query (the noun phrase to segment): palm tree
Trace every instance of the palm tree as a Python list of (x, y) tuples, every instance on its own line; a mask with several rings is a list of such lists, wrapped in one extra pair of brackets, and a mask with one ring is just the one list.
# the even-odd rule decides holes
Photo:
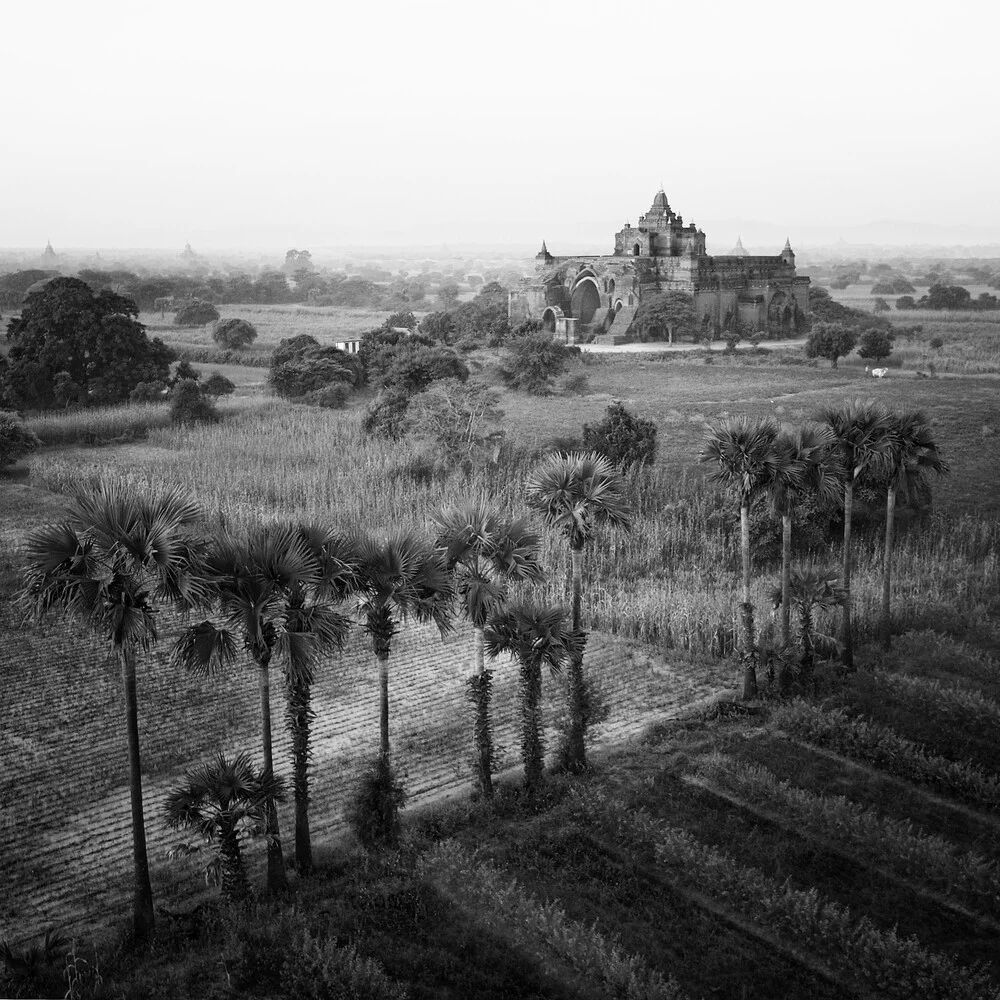
[(718, 463), (719, 469), (709, 478), (735, 490), (739, 501), (740, 513), (743, 592), (740, 645), (744, 668), (744, 700), (754, 700), (758, 695), (755, 662), (755, 641), (754, 610), (750, 598), (751, 567), (749, 513), (753, 498), (779, 477), (779, 465), (774, 446), (779, 430), (777, 422), (772, 418), (752, 418), (741, 415), (723, 419), (709, 429), (709, 436), (700, 455), (700, 461)]
[[(835, 572), (827, 569), (810, 566), (806, 568), (793, 567), (790, 572), (790, 598), (798, 613), (799, 641), (801, 648), (800, 664), (803, 679), (811, 674), (817, 650), (834, 652), (837, 646), (836, 639), (815, 632), (815, 614), (817, 610), (827, 611), (845, 604), (848, 599), (847, 591), (840, 584)], [(776, 603), (780, 599), (783, 589), (783, 584), (773, 589), (772, 597)]]
[(569, 726), (563, 751), (565, 767), (573, 772), (586, 768), (585, 735), (589, 712), (587, 687), (583, 671), (584, 636), (581, 611), (584, 550), (595, 536), (597, 523), (605, 522), (628, 530), (631, 524), (632, 509), (625, 495), (625, 484), (619, 472), (605, 457), (593, 452), (576, 452), (550, 458), (529, 476), (525, 485), (527, 504), (541, 514), (546, 524), (559, 530), (569, 541), (572, 566), (572, 626), (578, 641), (574, 643), (568, 671)]
[(298, 579), (290, 587), (285, 608), (284, 628), (279, 641), (285, 683), (286, 705), (285, 721), (290, 736), (295, 816), (295, 859), (297, 871), (305, 876), (312, 871), (312, 855), (308, 813), (309, 799), (309, 774), (311, 722), (314, 716), (311, 706), (311, 691), (317, 663), (322, 656), (343, 648), (352, 624), (351, 620), (334, 609), (356, 589), (356, 554), (351, 539), (317, 525), (300, 525), (298, 534), (318, 572), (313, 580)]
[(566, 627), (566, 608), (544, 606), (525, 601), (507, 606), (492, 618), (484, 631), (484, 649), (492, 659), (504, 652), (514, 655), (520, 662), (522, 707), (521, 745), (526, 789), (531, 793), (538, 787), (543, 773), (545, 749), (541, 710), (542, 666), (547, 664), (553, 674), (558, 673), (567, 657), (571, 663), (580, 653), (581, 635), (577, 629)]
[[(245, 896), (248, 886), (242, 855), (241, 841), (247, 836), (258, 836), (266, 831), (266, 803), (285, 798), (282, 780), (255, 767), (248, 753), (242, 753), (230, 760), (220, 751), (215, 758), (196, 769), (187, 771), (184, 784), (173, 789), (165, 799), (165, 817), (170, 826), (194, 831), (209, 844), (217, 845), (218, 857), (206, 870), (213, 875), (225, 898), (232, 900)], [(178, 850), (188, 854), (193, 850), (189, 845), (182, 845)]]
[(433, 621), (443, 633), (451, 628), (450, 604), (452, 593), (449, 575), (439, 554), (429, 544), (412, 533), (401, 532), (380, 541), (363, 536), (354, 540), (357, 557), (356, 573), (359, 611), (362, 630), (371, 637), (378, 670), (380, 690), (380, 758), (387, 766), (390, 754), (388, 672), (392, 640), (397, 633), (400, 620), (412, 617), (421, 622)]
[[(210, 584), (222, 623), (206, 620), (185, 630), (175, 645), (172, 658), (186, 668), (207, 673), (234, 660), (237, 636), (257, 669), (261, 712), (264, 777), (273, 775), (269, 666), (275, 653), (287, 652), (297, 640), (287, 629), (286, 613), (289, 596), (296, 588), (316, 585), (317, 569), (296, 527), (286, 525), (266, 525), (241, 533), (224, 532), (215, 538), (206, 557), (206, 580)], [(267, 890), (276, 894), (288, 886), (275, 803), (271, 798), (265, 802), (268, 841), (267, 862)]]
[(844, 469), (844, 533), (841, 584), (847, 596), (843, 606), (842, 640), (842, 662), (846, 669), (853, 670), (853, 635), (851, 615), (851, 578), (852, 562), (851, 539), (854, 486), (859, 476), (867, 469), (879, 470), (888, 467), (892, 424), (889, 414), (885, 407), (874, 401), (863, 401), (855, 399), (839, 408), (828, 408), (821, 412), (818, 419), (829, 426), (837, 442)]
[(493, 798), (492, 774), (494, 754), (490, 713), (491, 673), (485, 670), (483, 631), (490, 617), (498, 613), (507, 600), (507, 584), (516, 581), (540, 581), (545, 577), (536, 557), (540, 539), (522, 521), (505, 519), (482, 504), (443, 509), (432, 517), (438, 529), (437, 549), (442, 553), (447, 569), (455, 575), (458, 595), (464, 613), (474, 628), (474, 661), (470, 687), (476, 710), (474, 729), (478, 782), (482, 794), (488, 802)]
[(157, 639), (154, 601), (159, 598), (190, 608), (203, 598), (196, 547), (188, 531), (201, 517), (200, 509), (179, 491), (169, 491), (157, 497), (144, 496), (130, 485), (103, 485), (92, 493), (78, 495), (69, 507), (65, 521), (31, 532), (27, 541), (28, 562), (22, 595), (36, 621), (53, 609), (65, 609), (86, 619), (93, 630), (105, 639), (120, 666), (124, 691), (134, 863), (133, 929), (136, 940), (149, 938), (155, 923), (145, 835), (137, 709), (136, 653), (149, 648)]
[(840, 497), (843, 470), (832, 433), (828, 427), (814, 424), (793, 428), (782, 428), (774, 442), (775, 462), (771, 478), (766, 487), (768, 499), (773, 511), (782, 518), (782, 582), (781, 605), (781, 645), (787, 647), (790, 640), (790, 579), (792, 522), (795, 511), (805, 496), (812, 494), (822, 505)]
[(951, 470), (941, 457), (932, 436), (932, 430), (923, 413), (918, 410), (907, 410), (897, 414), (890, 414), (891, 429), (888, 458), (890, 471), (887, 488), (886, 519), (881, 618), (881, 639), (883, 648), (888, 651), (891, 646), (890, 590), (891, 584), (891, 560), (896, 499), (899, 491), (906, 495), (924, 470), (931, 470), (939, 474), (946, 474)]

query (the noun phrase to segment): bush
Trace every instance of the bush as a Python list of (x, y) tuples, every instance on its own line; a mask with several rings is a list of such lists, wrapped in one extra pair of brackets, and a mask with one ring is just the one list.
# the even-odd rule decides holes
[(166, 399), (169, 389), (166, 382), (160, 381), (152, 382), (139, 382), (129, 395), (129, 403), (146, 403), (161, 402)]
[(235, 392), (236, 386), (232, 381), (217, 371), (206, 380), (202, 387), (203, 393), (217, 398), (226, 395), (230, 395)]
[(654, 462), (656, 453), (656, 426), (653, 421), (633, 415), (621, 402), (613, 402), (607, 407), (604, 419), (598, 424), (592, 426), (585, 423), (583, 430), (583, 444), (585, 450), (599, 452), (615, 465), (621, 468), (637, 465), (650, 465)]
[(253, 904), (234, 908), (229, 912), (223, 935), (222, 961), (233, 988), (242, 993), (246, 991), (276, 993), (281, 985), (284, 964), (291, 955), (293, 942), (309, 934), (304, 915), (296, 908), (286, 909), (275, 906)]
[(187, 360), (181, 360), (175, 369), (172, 381), (174, 385), (183, 380), (200, 381), (201, 377), (201, 373)]
[(41, 443), (40, 439), (32, 431), (25, 427), (17, 413), (0, 410), (0, 469), (13, 464), (35, 451)]
[(306, 932), (301, 932), (294, 937), (281, 972), (281, 994), (291, 1000), (405, 1000), (407, 993), (403, 986), (390, 980), (378, 962), (359, 956), (353, 946), (339, 947), (332, 940), (322, 941)]
[(929, 346), (933, 349), (938, 350), (944, 346), (944, 342), (943, 338), (939, 336), (936, 336), (931, 338), (929, 342)]
[(213, 331), (213, 340), (222, 347), (229, 349), (240, 349), (247, 346), (257, 339), (258, 333), (253, 324), (241, 318), (228, 318), (216, 322)]
[(563, 373), (570, 359), (580, 356), (579, 348), (558, 343), (547, 333), (541, 332), (518, 337), (507, 345), (504, 359), (499, 367), (499, 377), (508, 387), (539, 395), (547, 394), (554, 379)]
[(201, 388), (195, 381), (188, 379), (183, 379), (176, 383), (170, 395), (171, 407), (171, 419), (173, 423), (215, 422), (218, 418), (218, 414), (213, 401), (203, 393)]
[(399, 811), (406, 803), (406, 792), (398, 780), (389, 761), (379, 755), (374, 764), (365, 771), (358, 784), (353, 800), (348, 808), (347, 820), (350, 827), (362, 845), (368, 850), (396, 844), (399, 831)]
[(342, 409), (346, 404), (351, 392), (350, 386), (344, 382), (333, 382), (310, 392), (301, 397), (304, 402), (324, 408), (335, 409)]
[(185, 304), (175, 313), (174, 320), (175, 325), (192, 327), (203, 326), (211, 322), (217, 321), (220, 317), (217, 309), (210, 303), (198, 300), (194, 300)]
[(404, 420), (408, 409), (410, 398), (406, 393), (398, 390), (387, 390), (379, 393), (375, 399), (368, 407), (361, 426), (365, 433), (397, 441), (405, 434)]

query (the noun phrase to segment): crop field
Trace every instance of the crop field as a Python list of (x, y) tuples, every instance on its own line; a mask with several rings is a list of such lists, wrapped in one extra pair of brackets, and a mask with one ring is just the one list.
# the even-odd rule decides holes
[[(106, 479), (184, 488), (214, 520), (311, 520), (380, 532), (404, 525), (425, 532), (436, 508), (481, 496), (523, 517), (523, 479), (548, 449), (578, 437), (615, 398), (658, 425), (658, 463), (629, 483), (636, 514), (631, 532), (603, 532), (586, 557), (584, 607), (591, 628), (586, 664), (610, 713), (595, 731), (592, 774), (548, 777), (544, 803), (526, 803), (508, 789), (492, 814), (469, 801), (469, 633), (406, 627), (393, 646), (390, 687), (392, 736), (412, 802), (403, 849), (391, 858), (359, 859), (342, 833), (345, 796), (377, 741), (377, 672), (359, 635), (323, 668), (315, 690), (313, 834), (321, 849), (317, 875), (296, 882), (301, 917), (321, 940), (349, 941), (414, 996), (660, 997), (999, 997), (1000, 967), (995, 945), (1000, 928), (1000, 570), (999, 409), (996, 378), (964, 369), (917, 379), (910, 366), (876, 382), (855, 365), (808, 367), (796, 351), (747, 351), (727, 354), (584, 356), (584, 390), (539, 398), (499, 389), (507, 440), (498, 462), (469, 474), (430, 470), (426, 442), (369, 439), (359, 428), (364, 397), (336, 412), (265, 397), (262, 368), (232, 365), (222, 370), (241, 387), (215, 426), (173, 427), (162, 405), (37, 418), (31, 424), (46, 444), (23, 472), (0, 477), (0, 589), (10, 597), (27, 530), (58, 515), (60, 496), (79, 485)], [(930, 517), (900, 526), (893, 580), (893, 653), (873, 650), (881, 590), (879, 508), (860, 509), (854, 577), (859, 671), (847, 679), (821, 670), (811, 697), (694, 712), (685, 705), (737, 686), (738, 667), (730, 657), (738, 591), (739, 535), (735, 509), (697, 460), (708, 422), (744, 412), (799, 423), (854, 396), (926, 411), (952, 474), (935, 481)], [(56, 922), (87, 938), (107, 933), (128, 894), (129, 850), (120, 683), (101, 646), (70, 621), (28, 629), (9, 600), (0, 613), (0, 789), (1, 875), (17, 891), (0, 903), (0, 938), (23, 941)], [(154, 892), (173, 910), (204, 894), (196, 859), (166, 861), (175, 839), (160, 820), (163, 796), (184, 770), (217, 749), (259, 749), (256, 682), (248, 665), (213, 680), (183, 675), (167, 661), (180, 621), (164, 614), (160, 641), (140, 664), (140, 717)], [(155, 972), (131, 966), (114, 969), (127, 992), (160, 983), (164, 995), (228, 996), (218, 958), (228, 926), (223, 919), (168, 947)], [(517, 765), (515, 668), (501, 660), (496, 671), (497, 732), (506, 769)], [(542, 527), (543, 598), (565, 601), (569, 568), (565, 540)], [(313, 317), (261, 307), (268, 315), (267, 342), (313, 329)], [(777, 564), (765, 553), (757, 560), (752, 598), (764, 628)], [(545, 677), (549, 742), (564, 704), (563, 684)], [(277, 770), (289, 770), (278, 688), (274, 702)], [(977, 352), (995, 351), (1000, 326), (986, 323), (969, 334)], [(477, 375), (495, 383), (495, 353), (472, 355)], [(290, 837), (291, 808), (283, 808), (281, 829)], [(820, 615), (818, 631), (834, 631), (833, 619)], [(839, 545), (819, 557), (836, 567)]]

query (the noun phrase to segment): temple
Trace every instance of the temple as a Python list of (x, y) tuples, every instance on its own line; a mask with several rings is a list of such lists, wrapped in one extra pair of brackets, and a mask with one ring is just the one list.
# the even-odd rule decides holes
[(794, 335), (803, 325), (808, 308), (809, 278), (796, 276), (795, 256), (788, 240), (780, 254), (773, 256), (749, 256), (739, 239), (736, 248), (727, 256), (708, 256), (704, 232), (673, 211), (662, 188), (655, 196), (651, 208), (632, 226), (628, 221), (615, 236), (614, 252), (610, 255), (562, 257), (551, 255), (544, 241), (536, 259), (536, 276), (510, 292), (509, 315), (512, 322), (535, 318), (555, 334), (571, 342), (595, 337), (603, 342), (623, 342), (629, 339), (629, 329), (639, 304), (652, 294), (680, 290), (693, 296), (695, 312), (704, 328), (719, 336), (733, 330), (749, 334), (757, 332), (773, 337)]

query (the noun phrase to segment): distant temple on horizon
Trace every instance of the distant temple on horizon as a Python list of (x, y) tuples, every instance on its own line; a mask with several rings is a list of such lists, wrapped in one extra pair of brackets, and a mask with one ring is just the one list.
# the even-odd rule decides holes
[(528, 319), (540, 320), (544, 328), (575, 342), (585, 331), (613, 341), (625, 340), (640, 302), (657, 292), (682, 291), (693, 296), (696, 314), (704, 327), (719, 335), (736, 327), (775, 336), (798, 332), (808, 310), (808, 277), (796, 275), (795, 256), (788, 240), (778, 256), (749, 256), (740, 239), (728, 256), (707, 255), (705, 233), (673, 211), (662, 188), (634, 227), (627, 222), (616, 235), (613, 255), (560, 257), (550, 254), (544, 241), (536, 259), (536, 277), (527, 279), (509, 294), (509, 316), (512, 322)]

